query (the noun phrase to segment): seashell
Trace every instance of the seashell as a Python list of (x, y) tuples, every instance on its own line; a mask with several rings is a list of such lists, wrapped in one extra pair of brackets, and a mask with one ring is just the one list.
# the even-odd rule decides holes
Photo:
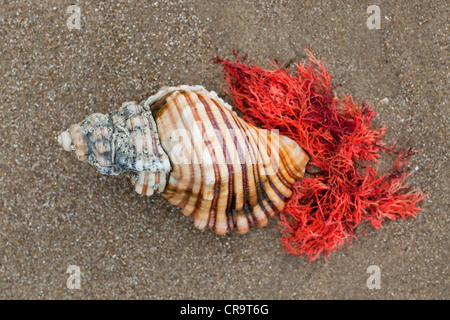
[(239, 233), (246, 233), (251, 225), (266, 226), (269, 217), (284, 209), (286, 200), (292, 195), (292, 184), (303, 176), (309, 157), (296, 142), (273, 131), (258, 128), (241, 119), (214, 91), (210, 92), (200, 86), (179, 86), (163, 88), (142, 103), (125, 102), (119, 110), (106, 114), (93, 114), (78, 124), (72, 125), (68, 131), (62, 132), (58, 139), (64, 150), (74, 151), (79, 160), (95, 166), (104, 174), (116, 175), (123, 173), (129, 176), (136, 192), (150, 196), (156, 192), (161, 193), (171, 203), (181, 207), (183, 213), (193, 219), (195, 227), (199, 229), (212, 228), (219, 235), (235, 230)]

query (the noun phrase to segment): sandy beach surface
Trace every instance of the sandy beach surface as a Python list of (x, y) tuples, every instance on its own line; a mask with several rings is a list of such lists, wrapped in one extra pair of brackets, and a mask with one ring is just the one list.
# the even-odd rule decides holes
[[(449, 94), (449, 1), (252, 1), (158, 1), (21, 1), (1, 1), (0, 15), (0, 299), (449, 299), (449, 293)], [(397, 143), (402, 147), (413, 146), (418, 150), (410, 166), (414, 173), (409, 180), (410, 185), (431, 194), (421, 205), (423, 212), (413, 219), (386, 222), (379, 230), (363, 224), (358, 230), (358, 237), (346, 247), (331, 254), (327, 262), (321, 259), (311, 262), (283, 253), (276, 218), (263, 228), (254, 228), (245, 235), (229, 234), (221, 237), (209, 230), (197, 231), (189, 218), (159, 195), (150, 198), (136, 194), (126, 177), (103, 176), (95, 168), (83, 163), (61, 149), (55, 138), (60, 132), (94, 112), (106, 113), (119, 108), (124, 101), (142, 101), (164, 85), (199, 84), (229, 100), (224, 91), (221, 67), (209, 60), (216, 56), (231, 58), (233, 49), (246, 53), (254, 63), (268, 68), (275, 60), (306, 60), (305, 48), (309, 48), (334, 75), (334, 82), (343, 84), (337, 92), (352, 94), (357, 102), (364, 100), (378, 112), (376, 124), (388, 126), (385, 143)], [(69, 265), (79, 266), (81, 289), (67, 288)], [(368, 267), (380, 267), (380, 289), (367, 288)], [(377, 5), (380, 10), (379, 29), (369, 29), (367, 7)], [(70, 10), (70, 4), (80, 8), (79, 29)]]

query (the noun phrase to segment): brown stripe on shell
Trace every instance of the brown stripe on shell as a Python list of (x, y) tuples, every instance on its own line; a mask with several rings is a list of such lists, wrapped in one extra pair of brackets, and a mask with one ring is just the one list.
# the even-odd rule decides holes
[[(253, 207), (251, 213), (249, 217), (249, 223), (252, 224), (258, 222), (258, 225), (263, 224), (264, 221), (259, 222), (258, 221), (260, 216), (263, 219), (260, 214), (260, 210), (263, 210), (264, 213), (269, 215), (274, 212), (270, 208), (272, 205), (271, 200), (270, 200), (264, 187), (264, 184), (261, 180), (261, 178), (267, 179), (267, 174), (262, 175), (262, 156), (260, 147), (252, 129), (248, 124), (242, 121), (235, 121), (240, 126), (241, 130), (246, 132), (246, 136), (249, 141), (248, 145), (250, 154), (253, 155), (251, 161), (253, 165), (253, 175), (255, 184), (257, 201), (249, 204)], [(269, 199), (268, 201), (264, 202), (264, 199)], [(265, 168), (263, 167), (265, 173)]]
[[(223, 120), (219, 125), (220, 116), (216, 119), (213, 109), (211, 109), (212, 101), (210, 101), (208, 97), (198, 94), (197, 96), (207, 112), (209, 118), (215, 131), (217, 137), (222, 143), (222, 150), (224, 158), (224, 161), (228, 169), (228, 184), (223, 186), (226, 188), (227, 197), (221, 194), (216, 198), (221, 200), (222, 207), (217, 205), (216, 210), (218, 215), (225, 215), (227, 221), (228, 229), (230, 229), (230, 225), (232, 218), (232, 214), (233, 210), (239, 209), (239, 204), (236, 204), (235, 181), (235, 177), (239, 178), (236, 174), (238, 171), (234, 169), (234, 163), (229, 164), (230, 158), (230, 152), (226, 142), (230, 140), (231, 135), (226, 131), (223, 130), (222, 126), (224, 125)], [(222, 111), (218, 108), (213, 108), (220, 113)], [(226, 199), (226, 202), (223, 200)]]
[(155, 120), (157, 120), (165, 111), (168, 105), (167, 103), (167, 99), (171, 94), (172, 96), (173, 92), (170, 92), (150, 105), (149, 106), (152, 112), (152, 114)]
[[(235, 229), (238, 233), (245, 233), (253, 223), (263, 227), (267, 222), (267, 218), (284, 207), (285, 201), (291, 194), (292, 183), (303, 174), (306, 155), (301, 149), (292, 150), (292, 146), (285, 146), (284, 141), (280, 136), (279, 155), (281, 159), (276, 159), (277, 154), (272, 154), (270, 142), (277, 137), (275, 133), (271, 133), (267, 136), (259, 129), (245, 122), (216, 99), (206, 93), (186, 90), (173, 90), (151, 105), (157, 124), (162, 147), (169, 155), (174, 142), (167, 138), (180, 126), (190, 134), (189, 139), (183, 143), (191, 144), (192, 154), (191, 159), (200, 163), (180, 164), (174, 163), (163, 195), (172, 203), (183, 207), (183, 213), (191, 216), (196, 227), (202, 229), (206, 227), (213, 228), (219, 235)], [(193, 130), (215, 141), (197, 141), (192, 135)], [(211, 165), (202, 164), (202, 151), (212, 158)], [(272, 168), (271, 161), (276, 161), (272, 164), (279, 168)]]
[[(277, 197), (268, 195), (270, 200), (271, 200), (272, 204), (277, 210), (281, 211), (284, 207), (284, 199), (291, 195), (291, 190), (278, 178), (280, 164), (278, 162), (274, 157), (271, 157), (271, 151), (269, 146), (271, 146), (269, 139), (265, 139), (269, 137), (269, 136), (267, 131), (258, 131), (258, 146), (261, 151), (261, 155), (266, 159), (263, 160), (265, 164), (264, 169), (267, 179), (266, 183), (270, 184), (270, 188), (264, 188), (268, 193), (274, 191)], [(273, 167), (274, 163), (277, 167), (276, 172)], [(271, 161), (269, 166), (266, 165), (267, 161)], [(266, 134), (259, 134), (263, 132)], [(279, 149), (281, 146), (278, 146)]]
[[(170, 142), (172, 133), (179, 126), (176, 120), (181, 118), (175, 103), (166, 99), (167, 106), (160, 106), (158, 110), (164, 110), (156, 120), (163, 149), (167, 152), (170, 158), (173, 143)], [(177, 165), (173, 164), (173, 168), (171, 173), (165, 190), (165, 194), (169, 201), (174, 204), (179, 206), (184, 209), (183, 203), (185, 197), (189, 197), (189, 194), (185, 191), (179, 189), (172, 181), (184, 181), (185, 178), (189, 173), (184, 165)], [(186, 153), (186, 148), (183, 143), (182, 147), (184, 155)], [(183, 211), (184, 215), (189, 215), (184, 210)]]
[[(209, 203), (209, 209), (201, 211), (199, 211), (199, 216), (196, 217), (195, 223), (200, 224), (202, 229), (207, 226), (210, 219), (211, 215), (217, 215), (217, 202), (221, 193), (228, 190), (220, 190), (221, 184), (221, 178), (220, 169), (217, 165), (217, 161), (215, 161), (217, 158), (216, 152), (213, 147), (210, 141), (206, 141), (206, 146), (208, 150), (209, 154), (212, 158), (212, 167), (214, 171), (214, 183), (212, 189), (212, 193), (213, 199)], [(206, 109), (202, 109), (200, 104), (196, 100), (195, 101), (196, 97), (190, 93), (186, 93), (188, 94), (183, 94), (193, 113), (197, 126), (201, 126), (202, 137), (204, 137), (208, 130), (209, 129), (205, 129), (205, 122), (200, 120), (203, 118), (201, 113), (205, 112), (209, 117), (209, 115)]]
[[(190, 215), (196, 211), (200, 207), (203, 196), (204, 190), (203, 186), (204, 182), (204, 173), (202, 169), (201, 159), (200, 161), (201, 155), (197, 147), (193, 147), (194, 157), (193, 160), (194, 180), (194, 184), (192, 188), (192, 192), (187, 205), (184, 209), (186, 215)], [(203, 134), (204, 129), (202, 123), (196, 123), (201, 125), (196, 128)], [(186, 121), (182, 116), (181, 119), (185, 128), (186, 126)], [(194, 146), (191, 135), (190, 134), (191, 142)], [(195, 114), (191, 113), (195, 120)], [(180, 110), (177, 111), (180, 112)]]
[[(258, 225), (265, 224), (257, 217), (260, 217), (261, 209), (265, 214), (266, 210), (265, 207), (266, 205), (263, 200), (267, 197), (264, 188), (261, 187), (260, 175), (258, 174), (260, 169), (258, 164), (254, 172), (255, 183), (257, 187), (256, 191), (257, 193), (257, 202), (251, 204), (253, 208), (251, 214), (253, 216), (252, 221), (254, 220), (258, 221)], [(240, 128), (240, 130), (235, 131), (244, 134), (242, 135), (247, 135), (252, 133), (253, 128), (249, 126), (245, 123), (241, 121), (236, 121), (236, 122)], [(250, 148), (247, 150), (249, 154), (256, 153), (255, 149), (258, 149), (258, 146), (255, 144), (249, 144)], [(255, 162), (253, 159), (252, 163), (260, 163), (260, 161)], [(245, 186), (240, 186), (241, 190)], [(248, 163), (245, 167), (249, 168)], [(253, 147), (257, 147), (255, 148), (252, 150)]]
[[(239, 160), (240, 167), (233, 171), (242, 173), (242, 181), (241, 185), (233, 185), (233, 194), (238, 190), (242, 190), (243, 192), (242, 200), (236, 205), (234, 200), (230, 209), (235, 215), (234, 224), (236, 225), (238, 233), (245, 233), (248, 229), (248, 222), (245, 215), (252, 214), (252, 210), (249, 201), (252, 205), (256, 203), (259, 193), (255, 187), (255, 159), (252, 151), (250, 148), (245, 134), (236, 134), (245, 132), (243, 126), (232, 116), (235, 115), (228, 110), (224, 110), (218, 103), (216, 100), (212, 100), (219, 111), (228, 130), (232, 130), (233, 134), (233, 141)], [(244, 156), (252, 157), (250, 163), (246, 162)], [(245, 216), (245, 221), (241, 219), (238, 225), (238, 220), (240, 216)], [(249, 179), (249, 172), (253, 179), (253, 185), (251, 179)], [(254, 197), (250, 197), (250, 193), (255, 195)]]
[[(261, 184), (259, 172), (260, 170), (257, 164), (262, 162), (256, 160), (255, 156), (251, 161), (253, 168), (253, 176), (255, 180), (256, 190), (256, 197), (257, 201), (249, 204), (252, 206), (251, 214), (252, 218), (249, 222), (251, 223), (256, 220), (259, 221), (258, 217), (260, 216), (261, 210), (266, 212), (265, 207), (264, 200), (267, 196), (264, 189)], [(243, 135), (246, 136), (250, 134), (253, 128), (249, 126), (245, 123), (241, 121), (235, 121), (240, 119), (232, 116), (234, 119), (237, 126), (235, 132), (239, 133), (237, 136)], [(258, 149), (255, 144), (248, 144), (246, 151), (250, 156), (256, 153), (255, 149)], [(241, 185), (236, 187), (236, 188), (240, 190), (244, 190), (245, 185)], [(250, 167), (247, 162), (243, 171), (246, 172)], [(257, 224), (261, 225), (264, 223), (259, 223)], [(232, 113), (228, 111), (229, 115)]]
[[(169, 98), (169, 104), (173, 103), (178, 114), (176, 115), (180, 120), (185, 127), (186, 125), (182, 113), (183, 112), (182, 108), (186, 105), (186, 101), (182, 99), (182, 95), (178, 95), (172, 98)], [(193, 159), (187, 159), (188, 161), (187, 168), (185, 163), (182, 164), (187, 170), (189, 178), (189, 182), (187, 184), (187, 190), (193, 190), (195, 186), (195, 174), (193, 162)], [(183, 199), (179, 204), (183, 209), (183, 210), (186, 215), (190, 215), (192, 213), (187, 210), (187, 205), (192, 197), (193, 193), (185, 192)], [(192, 146), (195, 143), (192, 138), (191, 134), (188, 134), (189, 140)], [(191, 156), (192, 154), (190, 151), (188, 155), (185, 148), (183, 149), (185, 150), (184, 155), (187, 156), (187, 155)], [(183, 140), (183, 148), (185, 144)]]
[(148, 180), (148, 176), (146, 171), (144, 178), (144, 181), (142, 190), (142, 194), (147, 194)]
[[(286, 155), (286, 150), (280, 147), (284, 145), (280, 142), (280, 146), (279, 151), (280, 153), (278, 159), (280, 160), (278, 161), (272, 158), (272, 163), (276, 163), (280, 161), (282, 162), (277, 164), (278, 167), (276, 172), (276, 176), (272, 176), (272, 179), (269, 179), (269, 183), (271, 186), (272, 190), (274, 190), (282, 201), (279, 201), (276, 209), (279, 211), (284, 208), (284, 201), (291, 196), (292, 192), (290, 188), (291, 183), (287, 184), (285, 179), (286, 177), (284, 174), (286, 173), (288, 168), (283, 161)], [(294, 183), (295, 179), (303, 175), (302, 171), (301, 173), (289, 179)], [(268, 134), (269, 141), (265, 141), (260, 145), (264, 146), (271, 143), (270, 139), (272, 138)], [(291, 156), (289, 153), (289, 157)]]
[(199, 115), (198, 121), (201, 121), (207, 128), (205, 133), (207, 134), (205, 143), (208, 147), (208, 150), (213, 160), (213, 168), (217, 174), (214, 186), (214, 197), (211, 202), (211, 212), (214, 212), (215, 216), (215, 231), (219, 234), (223, 234), (227, 232), (227, 219), (226, 215), (227, 201), (229, 192), (228, 177), (232, 174), (226, 164), (226, 155), (224, 152), (224, 148), (225, 148), (223, 132), (218, 125), (214, 115), (218, 109), (212, 110), (207, 103), (203, 103), (201, 99), (201, 95), (191, 92), (189, 95), (194, 104)]
[[(218, 105), (217, 101), (213, 100), (213, 102), (220, 111), (224, 119), (226, 119), (228, 130), (233, 130), (234, 133), (233, 138), (233, 144), (239, 157), (240, 168), (235, 169), (243, 174), (239, 185), (236, 185), (236, 190), (238, 190), (240, 194), (240, 199), (234, 207), (233, 205), (232, 215), (233, 219), (228, 219), (233, 221), (236, 226), (238, 216), (253, 215), (253, 208), (259, 203), (260, 207), (264, 205), (262, 200), (264, 196), (263, 191), (259, 186), (259, 180), (254, 152), (248, 143), (247, 130), (249, 129), (247, 125), (238, 118), (230, 111)], [(254, 217), (243, 224), (243, 219), (236, 230), (240, 233), (245, 233), (248, 229), (248, 224), (257, 219)], [(250, 191), (253, 197), (250, 197), (249, 193)], [(252, 189), (248, 188), (251, 183)], [(252, 179), (248, 177), (253, 177), (253, 183), (252, 185)], [(246, 155), (247, 159), (242, 157)]]

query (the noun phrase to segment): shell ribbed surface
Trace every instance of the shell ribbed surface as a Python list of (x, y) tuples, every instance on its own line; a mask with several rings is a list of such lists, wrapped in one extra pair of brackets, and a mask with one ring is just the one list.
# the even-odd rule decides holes
[(209, 92), (201, 87), (180, 86), (163, 89), (144, 103), (144, 107), (150, 107), (156, 122), (162, 147), (169, 156), (172, 167), (165, 189), (162, 194), (170, 202), (182, 208), (182, 212), (193, 219), (195, 227), (199, 229), (212, 228), (219, 234), (235, 231), (245, 234), (251, 225), (264, 226), (275, 212), (283, 210), (286, 201), (292, 194), (291, 185), (303, 175), (309, 157), (294, 141), (275, 132), (258, 128), (246, 122), (235, 114), (230, 107), (213, 92)]

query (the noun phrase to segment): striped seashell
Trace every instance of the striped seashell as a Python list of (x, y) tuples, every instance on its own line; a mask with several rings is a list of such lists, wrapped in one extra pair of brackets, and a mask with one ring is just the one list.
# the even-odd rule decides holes
[(309, 157), (294, 141), (273, 131), (258, 128), (244, 121), (214, 92), (210, 92), (199, 86), (164, 87), (157, 93), (138, 105), (132, 102), (125, 103), (120, 109), (107, 115), (97, 114), (92, 115), (59, 136), (59, 141), (65, 150), (74, 150), (78, 158), (95, 166), (104, 174), (126, 173), (130, 176), (136, 191), (141, 194), (151, 195), (157, 190), (171, 203), (180, 206), (183, 213), (193, 219), (195, 227), (199, 229), (212, 228), (220, 235), (235, 230), (239, 233), (246, 233), (251, 225), (266, 226), (269, 217), (284, 209), (285, 202), (292, 194), (291, 185), (303, 175)]

